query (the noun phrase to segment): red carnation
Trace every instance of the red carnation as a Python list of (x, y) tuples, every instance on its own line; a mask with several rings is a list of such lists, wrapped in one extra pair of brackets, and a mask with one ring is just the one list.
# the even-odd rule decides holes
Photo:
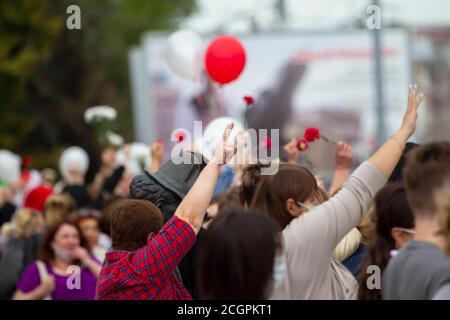
[(309, 146), (307, 141), (303, 139), (299, 139), (297, 142), (296, 146), (298, 150), (299, 151), (303, 151), (307, 149), (308, 147)]
[(320, 138), (320, 131), (316, 128), (308, 128), (305, 130), (304, 137), (307, 142), (314, 142), (315, 140)]
[(244, 96), (243, 99), (246, 102), (247, 106), (250, 106), (254, 104), (255, 102), (254, 98), (251, 96)]

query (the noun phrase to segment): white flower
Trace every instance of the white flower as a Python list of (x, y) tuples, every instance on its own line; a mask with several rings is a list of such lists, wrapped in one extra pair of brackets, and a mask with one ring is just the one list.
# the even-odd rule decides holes
[(109, 132), (106, 132), (106, 138), (111, 145), (116, 146), (120, 146), (124, 144), (124, 138), (121, 136), (111, 131), (107, 131)]
[(116, 119), (117, 115), (117, 111), (113, 108), (105, 105), (106, 106), (98, 106), (92, 107), (86, 110), (84, 116), (86, 124), (87, 123), (91, 123), (94, 119), (99, 120), (106, 120), (113, 121)]

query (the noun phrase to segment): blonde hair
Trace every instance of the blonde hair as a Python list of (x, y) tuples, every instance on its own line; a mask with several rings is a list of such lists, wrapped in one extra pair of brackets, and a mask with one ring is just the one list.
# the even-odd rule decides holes
[(20, 209), (15, 216), (13, 222), (6, 223), (2, 226), (1, 233), (2, 235), (7, 237), (24, 238), (36, 232), (39, 227), (39, 218), (40, 213), (29, 209)]
[(48, 197), (46, 201), (44, 210), (46, 227), (50, 227), (53, 226), (64, 220), (66, 220), (69, 216), (73, 212), (75, 208), (75, 204), (71, 197), (67, 195), (61, 194), (55, 194)]
[(360, 223), (357, 227), (359, 230), (362, 236), (362, 243), (366, 245), (368, 245), (374, 237), (376, 230), (376, 219), (377, 219), (376, 215), (375, 206), (371, 206), (367, 212), (363, 217)]
[(316, 191), (315, 198), (318, 203), (321, 204), (324, 202), (329, 200), (330, 198), (330, 196), (328, 192), (322, 188), (320, 187), (318, 187)]
[(445, 247), (444, 249), (446, 254), (450, 256), (450, 183), (447, 183), (441, 188), (435, 192), (435, 198), (437, 209), (438, 222), (441, 233), (445, 240)]

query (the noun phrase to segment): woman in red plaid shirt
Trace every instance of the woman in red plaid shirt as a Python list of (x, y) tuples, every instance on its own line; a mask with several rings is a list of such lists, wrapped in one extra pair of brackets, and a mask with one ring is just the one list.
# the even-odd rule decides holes
[(180, 280), (174, 275), (174, 271), (179, 262), (195, 243), (197, 234), (200, 229), (204, 215), (211, 199), (219, 173), (220, 165), (224, 163), (236, 153), (236, 144), (231, 145), (226, 144), (234, 124), (229, 124), (225, 130), (222, 141), (218, 146), (213, 158), (202, 171), (191, 189), (182, 201), (171, 219), (163, 226), (163, 220), (161, 212), (153, 204), (143, 200), (125, 200), (113, 212), (111, 231), (113, 250), (107, 253), (105, 263), (100, 273), (97, 284), (97, 298), (103, 300), (186, 299), (191, 299), (189, 292), (185, 289)]

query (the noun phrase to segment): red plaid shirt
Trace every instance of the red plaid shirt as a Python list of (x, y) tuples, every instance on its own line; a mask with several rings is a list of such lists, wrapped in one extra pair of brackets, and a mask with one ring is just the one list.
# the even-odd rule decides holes
[(178, 278), (174, 274), (174, 270), (180, 261), (196, 242), (196, 236), (191, 226), (174, 215), (163, 227), (158, 234), (143, 247), (133, 252), (123, 251), (111, 251), (106, 254), (106, 261), (100, 273), (97, 283), (97, 298), (101, 300), (131, 300), (168, 299), (192, 299), (189, 293)]

